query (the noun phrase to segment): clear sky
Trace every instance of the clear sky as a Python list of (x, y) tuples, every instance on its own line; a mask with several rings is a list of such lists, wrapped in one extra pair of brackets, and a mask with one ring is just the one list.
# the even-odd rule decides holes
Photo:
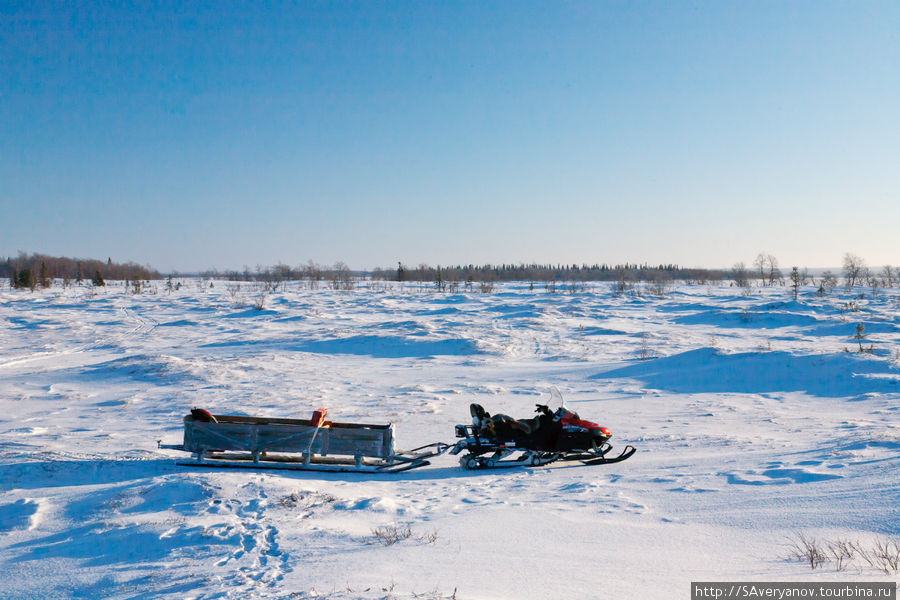
[(164, 271), (342, 260), (354, 268), (395, 265), (518, 262), (581, 263), (630, 261), (716, 267), (751, 261), (761, 250), (775, 255), (783, 266), (835, 266), (851, 251), (875, 266), (900, 261), (900, 2), (449, 2), (155, 3), (61, 2), (0, 3), (0, 256), (23, 251), (148, 263)]

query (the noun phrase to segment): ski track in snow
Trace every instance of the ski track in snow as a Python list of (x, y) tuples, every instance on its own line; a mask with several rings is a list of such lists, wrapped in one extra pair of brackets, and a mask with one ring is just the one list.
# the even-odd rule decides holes
[[(269, 297), (264, 311), (249, 307), (259, 292), (246, 283), (233, 294), (226, 282), (185, 280), (183, 288), (168, 294), (160, 283), (141, 296), (125, 294), (118, 281), (105, 288), (26, 293), (0, 290), (0, 598), (447, 598), (457, 589), (457, 599), (532, 599), (584, 597), (601, 588), (605, 598), (687, 598), (690, 580), (897, 580), (868, 568), (811, 570), (785, 558), (784, 542), (796, 530), (830, 539), (900, 538), (900, 294), (885, 289), (877, 298), (818, 297), (808, 288), (795, 302), (781, 289), (762, 288), (745, 297), (726, 287), (677, 286), (664, 298), (613, 294), (609, 285), (595, 285), (582, 294), (551, 294), (519, 284), (500, 284), (493, 294), (438, 294), (419, 284), (342, 293), (293, 285)], [(218, 412), (303, 417), (323, 405), (333, 420), (395, 423), (399, 448), (452, 439), (454, 424), (468, 421), (468, 403), (477, 401), (490, 411), (526, 418), (552, 385), (558, 387), (573, 410), (612, 429), (614, 445), (635, 444), (639, 453), (624, 463), (591, 468), (561, 463), (530, 470), (464, 471), (453, 456), (437, 457), (429, 467), (392, 475), (192, 470), (174, 465), (178, 452), (156, 449), (156, 440), (180, 442), (182, 416), (194, 405)], [(410, 527), (410, 537), (388, 547), (378, 542), (372, 530), (385, 526)], [(863, 323), (871, 353), (859, 354), (855, 324)]]

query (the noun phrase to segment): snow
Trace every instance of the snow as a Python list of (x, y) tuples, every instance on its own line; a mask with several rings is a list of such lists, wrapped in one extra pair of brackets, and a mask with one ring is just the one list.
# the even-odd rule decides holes
[[(491, 293), (438, 294), (411, 284), (333, 291), (292, 284), (268, 297), (263, 311), (251, 307), (259, 292), (246, 284), (237, 294), (221, 281), (182, 280), (182, 289), (168, 293), (160, 283), (142, 295), (126, 294), (120, 283), (96, 290), (84, 287), (32, 292), (0, 291), (0, 598), (414, 598), (531, 599), (583, 597), (656, 598), (687, 597), (691, 580), (897, 581), (859, 561), (843, 572), (830, 563), (816, 570), (788, 558), (788, 538), (799, 531), (822, 540), (900, 538), (900, 295), (888, 289), (874, 298), (838, 293), (821, 298), (807, 288), (795, 302), (783, 288), (759, 288), (747, 297), (728, 287), (678, 285), (664, 298), (613, 294), (608, 284), (589, 287), (585, 293), (553, 294), (521, 284), (501, 284)], [(453, 439), (453, 425), (469, 421), (468, 403), (520, 417), (528, 417), (555, 385), (572, 410), (613, 430), (613, 445), (634, 444), (639, 453), (624, 463), (593, 467), (559, 463), (529, 470), (465, 471), (452, 456), (437, 457), (425, 468), (391, 475), (194, 469), (174, 465), (179, 452), (157, 449), (156, 441), (180, 443), (182, 417), (195, 405), (214, 412), (307, 418), (314, 408), (327, 407), (334, 421), (394, 422), (400, 448)], [(409, 527), (410, 538), (385, 546), (372, 533), (376, 527)], [(859, 354), (855, 323), (863, 323), (872, 352)]]

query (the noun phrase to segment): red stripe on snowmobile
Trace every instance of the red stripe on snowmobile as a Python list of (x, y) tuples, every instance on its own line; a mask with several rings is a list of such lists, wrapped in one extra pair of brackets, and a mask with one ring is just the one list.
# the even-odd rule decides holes
[(563, 417), (560, 421), (563, 426), (575, 426), (590, 430), (599, 430), (605, 435), (611, 435), (608, 429), (590, 421), (568, 417)]

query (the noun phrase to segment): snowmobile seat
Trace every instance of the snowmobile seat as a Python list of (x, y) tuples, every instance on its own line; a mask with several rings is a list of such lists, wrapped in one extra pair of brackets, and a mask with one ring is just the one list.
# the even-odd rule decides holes
[(479, 431), (486, 431), (493, 435), (499, 435), (501, 438), (505, 434), (530, 436), (535, 433), (541, 424), (540, 417), (536, 417), (531, 419), (523, 419), (517, 420), (507, 415), (501, 414), (490, 415), (478, 404), (474, 403), (470, 405), (470, 411), (472, 415), (474, 424)]

